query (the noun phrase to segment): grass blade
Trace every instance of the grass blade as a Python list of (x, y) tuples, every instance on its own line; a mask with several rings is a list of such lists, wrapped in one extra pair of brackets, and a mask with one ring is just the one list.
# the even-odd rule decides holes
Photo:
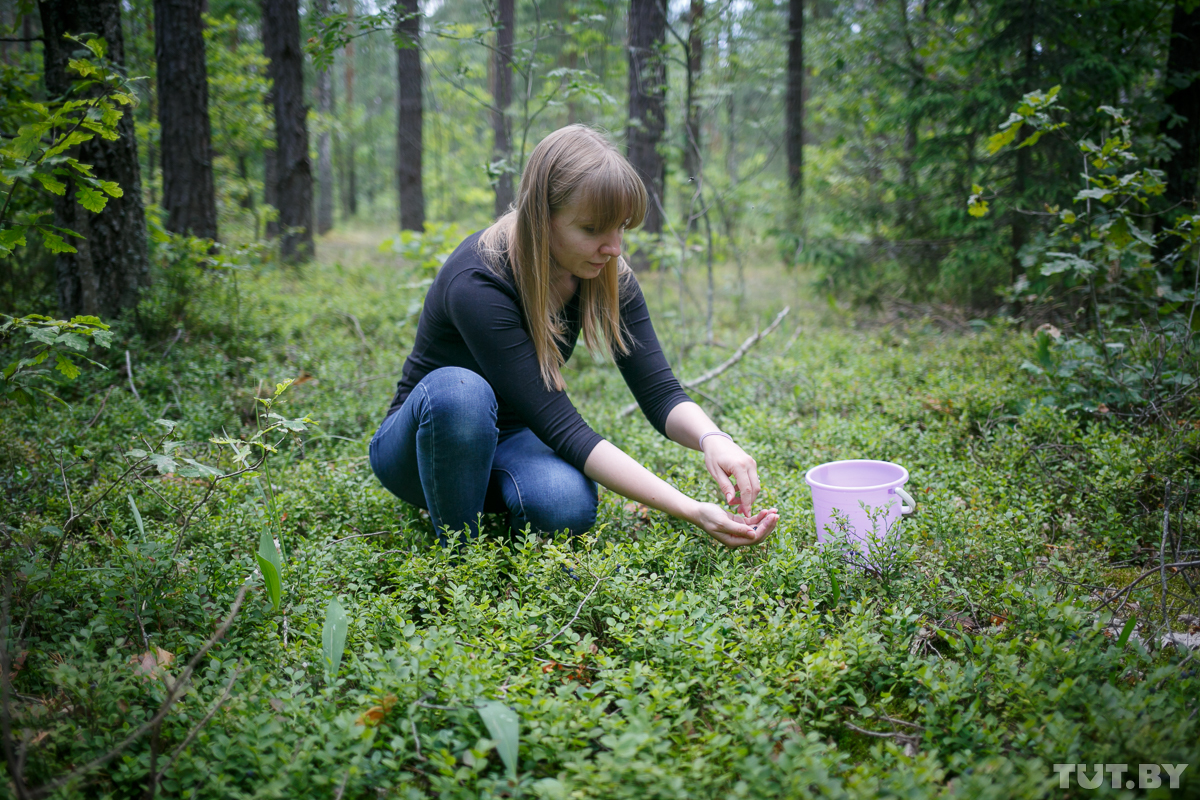
[(839, 603), (841, 592), (840, 583), (834, 570), (829, 570), (829, 575), (831, 586), (831, 607), (836, 607)]
[(476, 707), (489, 732), (489, 737), (495, 741), (498, 753), (506, 767), (509, 779), (516, 780), (517, 775), (519, 740), (519, 720), (516, 713), (505, 704), (497, 701), (487, 701), (479, 700)]
[(142, 539), (145, 540), (145, 530), (143, 520), (140, 514), (140, 512), (131, 494), (127, 495), (132, 511), (133, 515)]
[(348, 626), (348, 619), (343, 607), (335, 595), (330, 601), (327, 607), (322, 635), (323, 651), (327, 673), (327, 683), (332, 684), (338, 673), (343, 655)]
[(1136, 625), (1136, 617), (1131, 616), (1126, 622), (1117, 640), (1116, 645), (1117, 649), (1123, 649), (1126, 645)]
[(281, 577), (282, 573), (281, 560), (273, 539), (268, 529), (264, 529), (261, 535), (257, 556), (257, 562), (263, 577), (266, 589), (274, 610), (278, 612), (281, 606), (282, 588)]

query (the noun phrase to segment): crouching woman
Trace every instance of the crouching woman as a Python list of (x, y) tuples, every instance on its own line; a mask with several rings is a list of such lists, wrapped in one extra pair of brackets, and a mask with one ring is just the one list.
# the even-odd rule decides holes
[[(641, 224), (648, 203), (645, 188), (631, 165), (600, 133), (576, 124), (551, 133), (535, 147), (522, 174), (516, 206), (487, 229), (464, 240), (440, 269), (426, 296), (414, 343), (389, 411), (370, 443), (370, 465), (385, 488), (407, 502), (428, 510), (440, 539), (465, 528), (475, 537), (481, 513), (507, 513), (513, 528), (582, 533), (595, 523), (598, 483), (623, 496), (690, 522), (730, 548), (762, 541), (779, 521), (775, 508), (751, 513), (760, 488), (755, 462), (684, 393), (661, 351), (639, 285), (621, 255), (623, 231)], [(680, 445), (703, 452), (707, 469), (735, 514), (716, 504), (688, 498), (590, 428), (570, 402), (561, 371), (581, 335), (588, 350), (612, 357), (648, 420), (659, 432)]]

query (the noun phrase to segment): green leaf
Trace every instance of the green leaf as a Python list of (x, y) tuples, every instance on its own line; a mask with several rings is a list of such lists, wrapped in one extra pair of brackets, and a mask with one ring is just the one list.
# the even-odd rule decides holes
[(123, 197), (123, 191), (117, 183), (113, 181), (99, 181), (100, 188), (106, 193), (112, 197), (117, 198)]
[(178, 469), (177, 474), (183, 477), (200, 478), (214, 478), (223, 476), (225, 474), (220, 470), (198, 462), (190, 458), (185, 458), (182, 460), (190, 466)]
[(145, 539), (145, 530), (142, 517), (134, 499), (130, 493), (127, 497), (129, 501), (136, 524), (143, 540)]
[(1136, 617), (1130, 617), (1124, 625), (1116, 643), (1117, 648), (1122, 649), (1125, 647), (1136, 625), (1137, 621)]
[(113, 339), (113, 334), (111, 331), (101, 330), (96, 330), (92, 332), (93, 342), (98, 345), (107, 349), (111, 346)]
[(76, 253), (77, 249), (66, 243), (63, 237), (53, 232), (42, 226), (38, 226), (38, 230), (42, 233), (44, 245), (49, 252), (57, 254), (60, 253)]
[(24, 227), (15, 227), (0, 231), (0, 256), (9, 256), (16, 247), (27, 245)]
[(151, 454), (148, 458), (149, 462), (155, 466), (160, 474), (165, 474), (176, 471), (178, 465), (175, 459), (165, 454)]
[(56, 353), (56, 369), (60, 372), (67, 378), (73, 380), (81, 374), (81, 370), (64, 354)]
[(67, 332), (56, 337), (55, 344), (64, 344), (72, 348), (81, 352), (86, 352), (88, 345), (85, 338), (75, 333)]
[(323, 652), (327, 677), (327, 683), (332, 684), (336, 678), (344, 652), (346, 638), (348, 627), (348, 620), (344, 609), (335, 595), (330, 601), (327, 607), (322, 635)]
[(88, 210), (97, 213), (103, 210), (107, 202), (107, 198), (99, 191), (93, 188), (86, 186), (80, 186), (75, 194), (76, 199)]
[(519, 747), (519, 720), (517, 714), (505, 704), (498, 701), (478, 700), (476, 706), (478, 712), (489, 732), (489, 737), (495, 741), (497, 750), (507, 769), (509, 780), (516, 780), (517, 774)]
[(1019, 122), (991, 136), (987, 141), (987, 148), (989, 155), (993, 155), (1012, 142), (1022, 126)]
[(37, 172), (32, 176), (37, 179), (45, 189), (56, 195), (60, 196), (64, 195), (67, 187), (65, 183), (54, 178), (51, 174)]
[(263, 529), (256, 558), (273, 609), (277, 612), (281, 606), (282, 592), (282, 568), (279, 553), (268, 529)]
[(831, 570), (829, 571), (829, 575), (831, 586), (831, 606), (837, 607), (840, 598), (841, 590), (840, 583), (835, 572)]

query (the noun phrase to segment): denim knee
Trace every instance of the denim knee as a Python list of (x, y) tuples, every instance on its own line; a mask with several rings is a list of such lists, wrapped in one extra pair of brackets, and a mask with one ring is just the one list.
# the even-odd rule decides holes
[(593, 527), (597, 516), (598, 497), (596, 484), (574, 468), (563, 463), (563, 468), (543, 476), (536, 490), (523, 492), (520, 514), (514, 514), (515, 520), (521, 527), (528, 522), (534, 529), (546, 532), (568, 531), (572, 535), (580, 535)]
[(414, 390), (423, 392), (425, 396), (420, 408), (421, 424), (434, 423), (439, 444), (465, 444), (477, 439), (494, 447), (496, 436), (497, 402), (493, 389), (484, 378), (473, 371), (457, 367), (442, 367), (426, 375)]

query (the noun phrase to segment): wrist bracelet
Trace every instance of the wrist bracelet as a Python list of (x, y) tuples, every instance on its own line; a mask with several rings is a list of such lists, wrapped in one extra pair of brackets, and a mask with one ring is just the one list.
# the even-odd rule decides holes
[(724, 437), (732, 442), (733, 440), (731, 435), (722, 431), (716, 430), (702, 434), (699, 438), (698, 447), (702, 450), (703, 443), (706, 437), (712, 436), (714, 435)]

